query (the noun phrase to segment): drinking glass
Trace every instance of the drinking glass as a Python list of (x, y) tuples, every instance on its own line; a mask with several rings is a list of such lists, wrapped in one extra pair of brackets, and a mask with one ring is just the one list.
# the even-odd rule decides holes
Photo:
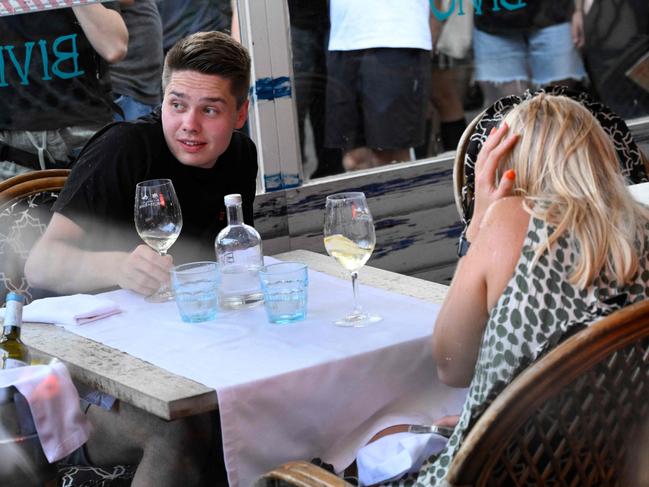
[[(145, 243), (160, 254), (164, 256), (179, 236), (182, 226), (182, 216), (180, 206), (171, 179), (155, 179), (141, 182), (136, 185), (134, 216), (136, 230)], [(168, 286), (163, 285), (157, 292), (145, 299), (150, 302), (163, 302), (173, 299), (173, 294)]]
[(324, 244), (327, 252), (339, 262), (351, 275), (354, 300), (354, 307), (351, 313), (335, 322), (336, 325), (357, 327), (382, 320), (380, 316), (364, 312), (358, 301), (357, 279), (358, 271), (369, 259), (373, 251), (376, 239), (373, 221), (364, 193), (360, 192), (349, 192), (327, 196), (326, 201), (324, 231)]
[(171, 280), (176, 302), (182, 321), (190, 323), (198, 323), (213, 320), (217, 316), (219, 277), (217, 262), (202, 261), (179, 265), (171, 268)]
[(277, 324), (287, 324), (306, 319), (308, 291), (308, 270), (306, 265), (298, 262), (282, 262), (264, 266), (258, 271), (264, 295), (264, 303), (269, 322)]

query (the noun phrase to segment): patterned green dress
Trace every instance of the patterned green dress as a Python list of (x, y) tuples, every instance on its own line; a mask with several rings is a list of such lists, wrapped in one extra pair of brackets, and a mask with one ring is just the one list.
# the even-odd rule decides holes
[(567, 332), (585, 326), (616, 309), (649, 297), (649, 264), (646, 257), (648, 247), (649, 224), (645, 225), (644, 235), (635, 243), (641, 251), (640, 269), (634, 282), (623, 286), (601, 274), (587, 289), (581, 290), (569, 283), (568, 277), (578, 254), (575, 240), (562, 237), (533, 266), (534, 246), (546, 238), (546, 232), (552, 231), (542, 220), (531, 218), (522, 253), (512, 278), (490, 314), (484, 333), (475, 371), (460, 419), (451, 438), (444, 449), (424, 463), (419, 473), (391, 484), (403, 486), (431, 486), (446, 485), (445, 478), (452, 459), (472, 426), (496, 396), (527, 366), (546, 351), (554, 347)]

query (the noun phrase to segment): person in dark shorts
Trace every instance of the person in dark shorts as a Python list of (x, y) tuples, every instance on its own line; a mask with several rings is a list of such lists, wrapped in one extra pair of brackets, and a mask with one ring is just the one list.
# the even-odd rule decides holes
[(429, 23), (430, 9), (427, 0), (409, 0), (406, 5), (385, 0), (377, 1), (366, 0), (350, 2), (343, 0), (332, 0), (330, 4), (331, 30), (327, 63), (328, 73), (325, 146), (344, 149), (343, 164), (347, 171), (384, 165), (396, 161), (410, 160), (410, 148), (422, 145), (425, 135), (426, 102), (430, 87), (430, 51), (432, 47)]
[(327, 77), (326, 54), (329, 31), (329, 17), (327, 0), (288, 0), (290, 23), (293, 72), (301, 154), (303, 165), (306, 161), (305, 140), (306, 125), (307, 116), (313, 135), (313, 143), (318, 166), (310, 178), (327, 176), (343, 172), (341, 150), (324, 147), (325, 121), (325, 108)]
[[(237, 131), (246, 122), (250, 79), (250, 57), (243, 46), (226, 34), (202, 31), (180, 41), (167, 53), (162, 78), (164, 93), (161, 111), (134, 122), (118, 122), (104, 128), (85, 147), (54, 207), (54, 215), (43, 236), (33, 249), (26, 263), (25, 274), (33, 286), (68, 294), (119, 286), (144, 294), (151, 294), (168, 280), (173, 257), (160, 255), (139, 241), (133, 222), (133, 206), (136, 183), (146, 179), (169, 178), (173, 181), (183, 213), (183, 230), (171, 252), (176, 262), (214, 259), (213, 242), (218, 231), (226, 225), (223, 195), (230, 193), (242, 193), (247, 223), (252, 223), (252, 206), (255, 193), (257, 166), (255, 145), (247, 136)], [(209, 414), (166, 422), (118, 400), (109, 410), (92, 405), (86, 412), (93, 426), (93, 433), (85, 447), (86, 460), (98, 466), (117, 464), (139, 464), (132, 485), (174, 486), (215, 485), (211, 478), (217, 421)]]

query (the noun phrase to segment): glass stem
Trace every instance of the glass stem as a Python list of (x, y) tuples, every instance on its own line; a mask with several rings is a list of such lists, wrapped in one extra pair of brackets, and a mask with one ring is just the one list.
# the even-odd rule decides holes
[[(156, 294), (163, 294), (168, 292), (170, 288), (169, 285), (162, 283), (159, 288)], [(167, 250), (161, 250), (160, 252), (159, 250), (159, 255), (163, 256), (167, 255)]]
[(353, 289), (353, 293), (354, 307), (353, 314), (358, 315), (362, 314), (362, 308), (358, 301), (358, 288), (357, 281), (358, 273), (355, 271), (351, 273), (352, 285)]

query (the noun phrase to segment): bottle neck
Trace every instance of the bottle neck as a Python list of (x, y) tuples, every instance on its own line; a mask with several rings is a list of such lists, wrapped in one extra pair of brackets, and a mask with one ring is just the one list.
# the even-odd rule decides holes
[(20, 339), (20, 328), (22, 324), (22, 302), (14, 300), (8, 300), (6, 304), (3, 328), (3, 338), (8, 339)]
[(3, 331), (2, 337), (6, 339), (13, 340), (20, 340), (21, 328), (22, 327), (14, 325), (10, 325), (8, 326), (4, 326)]
[(226, 207), (227, 215), (228, 225), (232, 226), (235, 225), (243, 225), (243, 220), (242, 207), (239, 203), (234, 205), (229, 205)]

